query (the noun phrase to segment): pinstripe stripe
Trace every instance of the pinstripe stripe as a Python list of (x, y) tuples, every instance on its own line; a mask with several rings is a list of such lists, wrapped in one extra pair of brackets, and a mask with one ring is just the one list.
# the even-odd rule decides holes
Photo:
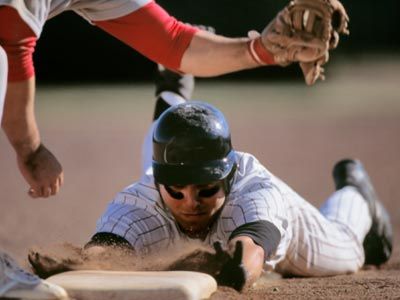
[(149, 218), (152, 218), (156, 216), (153, 215), (149, 215), (149, 216), (135, 220), (130, 223), (129, 223), (128, 227), (125, 232), (123, 236), (125, 238), (128, 232), (129, 231), (130, 231), (133, 225), (138, 222), (146, 220)]
[[(337, 257), (328, 257), (321, 253), (317, 253), (319, 257), (325, 260), (322, 264), (316, 264), (309, 259), (303, 256), (301, 252), (297, 251), (295, 255), (290, 255), (286, 258), (286, 262), (288, 262), (291, 266), (291, 272), (298, 275), (317, 276), (321, 274), (316, 274), (316, 272), (323, 271), (324, 273), (331, 274), (335, 271), (331, 265), (341, 266), (339, 262), (355, 262), (360, 261), (360, 257), (358, 256), (347, 259), (342, 259), (338, 260)], [(329, 266), (324, 266), (328, 264), (327, 260), (331, 259), (334, 263)], [(300, 264), (298, 259), (295, 260), (294, 257), (299, 258), (304, 262), (304, 264)], [(338, 273), (343, 273), (346, 271), (344, 270)], [(308, 267), (304, 267), (305, 264)]]
[(157, 188), (154, 186), (150, 186), (152, 185), (145, 184), (142, 182), (138, 182), (138, 186), (139, 185), (144, 187), (158, 192)]
[[(338, 262), (351, 262), (353, 263), (362, 260), (362, 255), (355, 253), (352, 254), (356, 256), (351, 256), (347, 258), (338, 258), (338, 256), (330, 256), (324, 253), (312, 253), (318, 257), (318, 264), (315, 264), (313, 260), (308, 259), (303, 253), (301, 249), (295, 248), (296, 249), (289, 252), (285, 262), (288, 262), (297, 269), (300, 274), (305, 273), (305, 272), (309, 275), (313, 275), (313, 272), (316, 272), (317, 270), (332, 271), (332, 267), (327, 267), (327, 265), (337, 264), (338, 268), (342, 266)], [(338, 253), (335, 246), (333, 248), (333, 254)], [(307, 273), (303, 266), (304, 265), (308, 266)], [(354, 249), (349, 246), (350, 254)], [(294, 270), (291, 271), (294, 272)]]
[(170, 240), (168, 239), (170, 238), (166, 237), (161, 239), (148, 244), (145, 244), (144, 247), (149, 248), (166, 240)]
[(107, 223), (106, 221), (105, 223), (104, 220), (109, 220), (113, 218), (111, 217), (117, 213), (117, 211), (124, 209), (122, 208), (124, 207), (117, 207), (116, 205), (115, 209), (110, 212), (111, 213), (106, 212), (105, 216), (104, 214), (103, 222), (104, 222), (101, 227), (96, 231), (100, 232), (103, 231), (105, 226)]
[[(137, 242), (138, 242), (140, 237), (147, 234), (154, 232), (166, 226), (167, 225), (163, 224), (161, 225), (156, 227), (140, 233), (138, 234), (137, 235), (138, 239), (135, 242), (133, 246), (135, 247)], [(161, 239), (156, 239), (157, 241)]]
[(261, 219), (260, 214), (259, 216), (257, 205), (254, 199), (251, 198), (250, 201), (253, 205), (255, 209), (255, 213), (257, 217), (257, 219)]
[(134, 213), (134, 212), (139, 210), (138, 208), (134, 208), (129, 210), (125, 213), (119, 216), (117, 220), (114, 224), (111, 229), (111, 232), (114, 232), (114, 230), (117, 225), (122, 219), (123, 218), (132, 213)]
[[(243, 217), (244, 223), (247, 223), (245, 212), (245, 211), (242, 206), (243, 205), (238, 204), (234, 204), (234, 205), (231, 206), (234, 207), (238, 207), (240, 209), (240, 213), (241, 212)], [(236, 223), (235, 221), (234, 223)]]

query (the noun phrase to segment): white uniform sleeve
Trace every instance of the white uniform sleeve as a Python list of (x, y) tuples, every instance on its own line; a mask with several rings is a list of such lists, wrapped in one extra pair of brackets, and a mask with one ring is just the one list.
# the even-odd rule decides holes
[[(267, 221), (272, 226), (276, 227), (280, 235), (280, 239), (273, 253), (266, 253), (266, 258), (272, 260), (280, 259), (285, 252), (290, 234), (288, 218), (285, 197), (280, 188), (272, 180), (272, 175), (252, 156), (248, 154), (243, 154), (239, 153), (240, 158), (237, 176), (233, 184), (233, 188), (228, 200), (221, 214), (221, 220), (220, 229), (224, 237), (228, 239), (234, 230), (243, 225), (260, 221)], [(270, 242), (275, 243), (275, 239)]]
[(157, 205), (155, 201), (154, 202), (141, 198), (135, 189), (130, 188), (118, 194), (115, 198), (108, 206), (105, 212), (97, 222), (96, 233), (103, 232), (112, 233), (122, 237), (129, 242), (136, 251), (137, 251), (145, 254), (170, 245), (174, 232), (170, 230), (170, 225), (166, 219), (159, 213), (155, 210)]
[(110, 1), (98, 0), (81, 0), (77, 1), (65, 0), (26, 0), (22, 1), (10, 0), (0, 0), (0, 5), (6, 5), (14, 7), (19, 13), (21, 17), (30, 27), (39, 38), (44, 25), (47, 20), (66, 11), (74, 11), (81, 16), (90, 22), (104, 20), (119, 18), (135, 11), (150, 3), (153, 0), (114, 0)]

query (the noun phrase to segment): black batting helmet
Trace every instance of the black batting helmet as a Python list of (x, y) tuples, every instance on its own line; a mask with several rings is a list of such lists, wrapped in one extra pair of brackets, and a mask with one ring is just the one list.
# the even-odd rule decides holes
[(213, 106), (204, 102), (196, 101), (191, 101), (170, 107), (159, 118), (153, 133), (153, 172), (156, 183), (168, 185), (206, 184), (212, 182), (227, 179), (233, 173), (236, 167), (235, 158), (235, 153), (232, 147), (229, 127), (223, 114)]

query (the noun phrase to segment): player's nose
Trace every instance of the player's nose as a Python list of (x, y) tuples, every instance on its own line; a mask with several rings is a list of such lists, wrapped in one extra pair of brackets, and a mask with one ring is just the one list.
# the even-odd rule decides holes
[(193, 186), (188, 186), (183, 192), (184, 196), (184, 200), (186, 204), (189, 208), (194, 209), (198, 207), (200, 203), (201, 199), (198, 194), (198, 193), (197, 189)]

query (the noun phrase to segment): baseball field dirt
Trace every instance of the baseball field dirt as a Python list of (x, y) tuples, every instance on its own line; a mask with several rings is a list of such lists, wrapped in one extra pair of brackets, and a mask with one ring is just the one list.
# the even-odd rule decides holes
[[(284, 180), (314, 205), (319, 206), (334, 188), (331, 172), (336, 160), (347, 157), (355, 157), (362, 160), (382, 201), (390, 212), (394, 228), (394, 252), (389, 262), (380, 269), (369, 268), (352, 275), (344, 275), (326, 278), (292, 278), (278, 279), (273, 276), (264, 277), (255, 287), (240, 294), (231, 289), (220, 287), (210, 299), (361, 299), (400, 299), (400, 211), (399, 207), (400, 141), (400, 58), (371, 64), (371, 59), (336, 66), (333, 61), (328, 69), (327, 80), (309, 88), (300, 81), (289, 83), (255, 82), (234, 82), (203, 80), (198, 82), (194, 98), (209, 101), (224, 111), (232, 129), (233, 143), (237, 149), (253, 153), (272, 172)], [(60, 193), (50, 199), (30, 199), (27, 194), (28, 187), (17, 169), (14, 154), (3, 133), (0, 134), (0, 248), (10, 253), (24, 266), (28, 267), (27, 256), (29, 249), (67, 242), (76, 245), (83, 245), (94, 233), (96, 220), (116, 193), (139, 177), (140, 171), (141, 143), (151, 119), (153, 104), (153, 86), (149, 84), (137, 85), (39, 86), (36, 111), (43, 141), (56, 155), (64, 166), (65, 183)]]

